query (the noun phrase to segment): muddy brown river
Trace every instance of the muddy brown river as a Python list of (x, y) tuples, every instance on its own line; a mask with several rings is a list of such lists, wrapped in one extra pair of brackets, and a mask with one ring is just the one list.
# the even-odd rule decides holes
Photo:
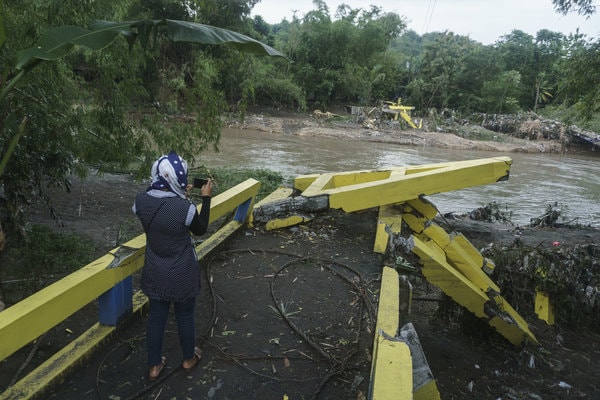
[(431, 147), (420, 147), (327, 138), (265, 133), (248, 129), (224, 129), (219, 146), (220, 152), (207, 151), (202, 154), (201, 160), (208, 168), (226, 166), (233, 168), (269, 169), (280, 173), (289, 180), (298, 175), (316, 173), (337, 172), (466, 160), (499, 156), (507, 156), (513, 159), (509, 181), (428, 196), (442, 213), (451, 212), (466, 212), (485, 205), (493, 201), (512, 212), (512, 223), (524, 225), (530, 223), (530, 218), (542, 215), (548, 205), (557, 202), (567, 220), (600, 227), (600, 157), (594, 155), (510, 153), (447, 149)]

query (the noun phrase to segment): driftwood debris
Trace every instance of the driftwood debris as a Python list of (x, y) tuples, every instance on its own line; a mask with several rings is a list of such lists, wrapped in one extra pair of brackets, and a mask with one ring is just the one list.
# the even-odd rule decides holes
[(317, 109), (318, 110), (314, 110), (314, 113), (315, 117), (320, 118), (329, 118), (340, 117), (340, 115), (329, 112), (323, 112)]
[(570, 134), (574, 141), (583, 144), (588, 144), (592, 146), (592, 149), (595, 149), (596, 147), (600, 147), (600, 135), (590, 131), (586, 131), (579, 128), (573, 125), (568, 128), (567, 133)]
[(515, 115), (487, 114), (482, 114), (482, 119), (481, 126), (491, 131), (503, 133), (522, 139), (533, 140), (554, 140), (565, 144), (569, 143), (573, 143), (586, 146), (592, 146), (593, 149), (600, 145), (600, 135), (594, 132), (581, 129), (574, 125), (569, 126), (557, 121), (544, 118), (534, 113), (533, 112)]
[(309, 213), (325, 211), (329, 209), (328, 196), (324, 195), (320, 196), (307, 197), (301, 196), (290, 197), (278, 200), (255, 207), (253, 213), (254, 221), (264, 223), (277, 218), (288, 217), (295, 214), (304, 213)]

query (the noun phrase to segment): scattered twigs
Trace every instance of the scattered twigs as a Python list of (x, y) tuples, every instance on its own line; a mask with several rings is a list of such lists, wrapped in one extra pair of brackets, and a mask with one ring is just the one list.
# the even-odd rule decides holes
[[(280, 266), (271, 276), (270, 293), (275, 306), (269, 306), (277, 312), (279, 317), (284, 320), (289, 327), (330, 364), (330, 373), (323, 377), (313, 379), (322, 379), (312, 395), (314, 399), (331, 378), (343, 373), (346, 369), (348, 362), (358, 352), (360, 335), (363, 328), (363, 314), (366, 306), (370, 323), (373, 324), (376, 308), (367, 294), (366, 283), (358, 271), (351, 267), (328, 259), (323, 260), (274, 249), (270, 250), (260, 249), (238, 249), (225, 251), (217, 254), (210, 259), (206, 269), (208, 285), (213, 300), (213, 314), (203, 340), (218, 350), (223, 355), (254, 375), (274, 380), (299, 381), (295, 379), (286, 379), (264, 374), (256, 371), (240, 361), (241, 357), (229, 354), (208, 339), (211, 331), (218, 320), (217, 313), (217, 301), (213, 283), (211, 268), (212, 264), (217, 257), (235, 253), (245, 253), (255, 256), (264, 256), (268, 253), (283, 255), (292, 258)], [(354, 342), (354, 349), (341, 357), (335, 357), (327, 352), (322, 346), (310, 338), (290, 317), (296, 312), (290, 312), (285, 303), (277, 298), (275, 291), (277, 279), (285, 274), (283, 273), (295, 264), (314, 262), (320, 267), (327, 270), (344, 281), (360, 299), (359, 315)], [(339, 268), (351, 272), (352, 278), (342, 273)]]
[(15, 384), (19, 378), (21, 374), (32, 360), (35, 354), (39, 348), (41, 342), (46, 335), (48, 333), (46, 332), (37, 339), (34, 344), (27, 357), (18, 370), (17, 370), (8, 386), (9, 387)]

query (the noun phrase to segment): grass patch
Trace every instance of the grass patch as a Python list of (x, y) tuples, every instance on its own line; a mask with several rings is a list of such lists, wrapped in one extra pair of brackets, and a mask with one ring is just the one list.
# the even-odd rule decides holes
[[(251, 178), (261, 182), (261, 186), (256, 198), (255, 202), (259, 201), (270, 194), (284, 182), (284, 177), (280, 173), (264, 169), (255, 169), (247, 170), (243, 169), (237, 170), (228, 168), (216, 169), (208, 169), (204, 167), (198, 167), (189, 172), (189, 176), (204, 177), (211, 177), (217, 182), (216, 186), (213, 190), (213, 196), (214, 196)], [(195, 191), (193, 194), (196, 195)]]
[(23, 242), (7, 248), (3, 258), (1, 274), (4, 299), (9, 304), (15, 303), (21, 300), (89, 263), (94, 259), (95, 245), (91, 238), (83, 235), (61, 233), (54, 231), (51, 227), (34, 223), (28, 227)]

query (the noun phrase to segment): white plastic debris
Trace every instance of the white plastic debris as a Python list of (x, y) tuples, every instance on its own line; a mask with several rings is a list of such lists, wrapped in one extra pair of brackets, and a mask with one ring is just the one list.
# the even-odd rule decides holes
[(558, 385), (560, 388), (568, 390), (572, 388), (572, 386), (567, 383), (563, 381), (560, 381), (558, 384)]

